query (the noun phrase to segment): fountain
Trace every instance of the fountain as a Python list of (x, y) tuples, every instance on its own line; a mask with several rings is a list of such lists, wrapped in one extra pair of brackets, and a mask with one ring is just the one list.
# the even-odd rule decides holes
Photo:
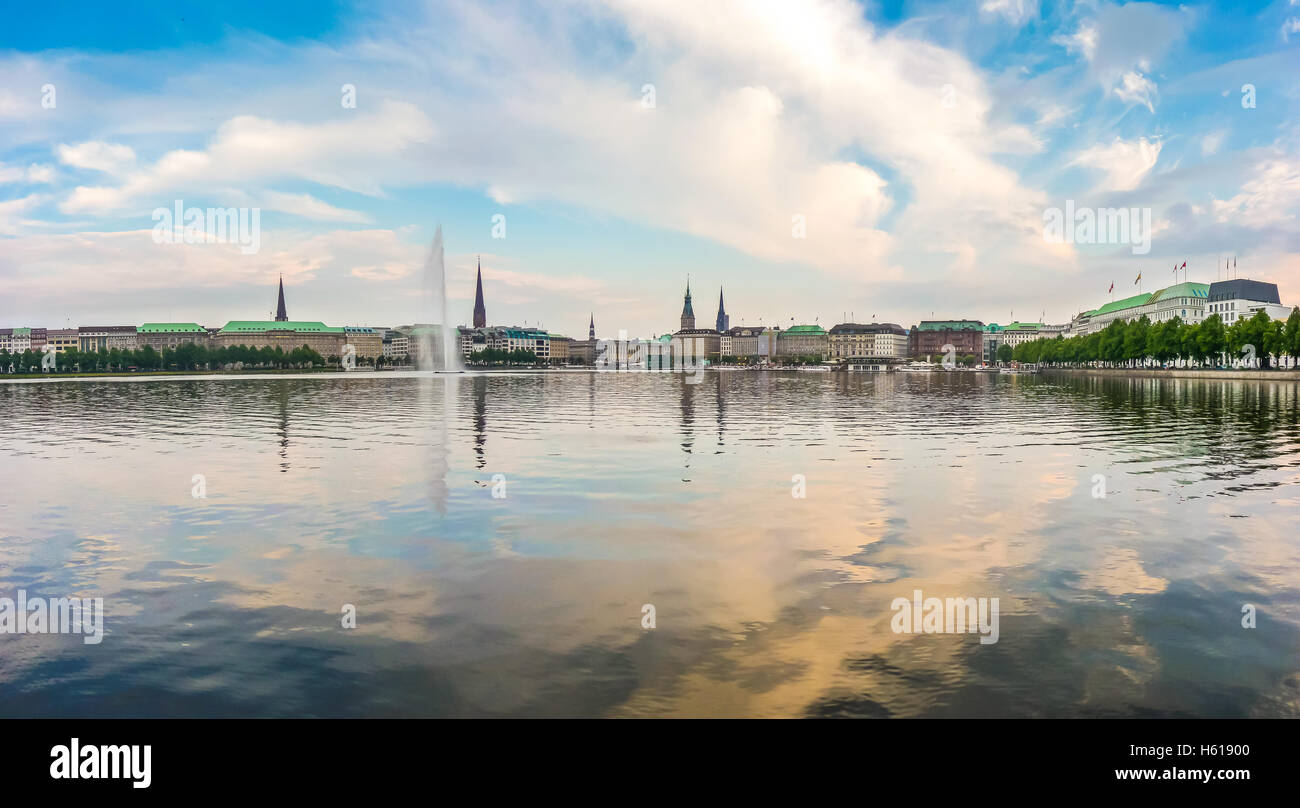
[(436, 324), (415, 326), (412, 330), (411, 337), (417, 347), (415, 362), (417, 370), (441, 372), (458, 372), (462, 370), (459, 332), (448, 324), (444, 252), (442, 232), (440, 224), (436, 231), (424, 269), (423, 278), (423, 310), (437, 315)]

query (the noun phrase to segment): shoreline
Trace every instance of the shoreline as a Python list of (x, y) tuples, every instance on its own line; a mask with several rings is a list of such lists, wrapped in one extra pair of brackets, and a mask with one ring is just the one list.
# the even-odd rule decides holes
[(1124, 368), (1041, 368), (1039, 375), (1078, 375), (1102, 377), (1106, 376), (1140, 378), (1237, 380), (1250, 380), (1288, 382), (1300, 382), (1300, 370), (1236, 370)]

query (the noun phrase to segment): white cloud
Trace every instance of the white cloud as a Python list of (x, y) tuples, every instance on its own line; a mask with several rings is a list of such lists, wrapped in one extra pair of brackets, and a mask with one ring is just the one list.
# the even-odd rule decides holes
[(34, 163), (25, 168), (0, 163), (0, 184), (13, 183), (48, 184), (53, 181), (55, 174), (53, 169), (50, 165)]
[(1285, 21), (1281, 29), (1281, 33), (1284, 41), (1289, 41), (1290, 34), (1295, 33), (1300, 33), (1300, 18), (1292, 17)]
[(1239, 193), (1224, 201), (1215, 200), (1213, 204), (1213, 216), (1220, 222), (1230, 222), (1252, 229), (1292, 222), (1296, 219), (1296, 210), (1300, 205), (1300, 159), (1277, 156), (1264, 159), (1255, 164), (1252, 178), (1241, 186)]
[[(0, 235), (14, 235), (20, 232), (23, 226), (29, 223), (23, 215), (44, 201), (44, 196), (37, 194), (32, 194), (24, 197), (0, 202)], [(6, 249), (13, 243), (6, 241)]]
[(136, 154), (129, 146), (98, 141), (92, 141), (73, 145), (60, 144), (56, 151), (59, 159), (64, 165), (106, 173), (112, 175), (120, 175), (134, 168), (136, 161)]
[(1131, 104), (1140, 104), (1147, 107), (1150, 111), (1154, 113), (1154, 99), (1157, 89), (1155, 83), (1134, 70), (1124, 74), (1119, 83), (1112, 91), (1122, 100)]
[(1038, 0), (983, 0), (980, 7), (982, 12), (1001, 15), (1011, 24), (1018, 27), (1031, 18), (1037, 16), (1038, 10)]
[(308, 194), (292, 194), (270, 191), (262, 195), (260, 207), (267, 209), (291, 213), (304, 218), (320, 221), (347, 223), (370, 223), (371, 217), (359, 211), (349, 210), (331, 205)]
[(1161, 140), (1154, 138), (1150, 140), (1144, 137), (1137, 140), (1127, 141), (1117, 138), (1111, 144), (1094, 146), (1078, 154), (1069, 164), (1095, 168), (1104, 173), (1104, 180), (1097, 190), (1122, 191), (1131, 190), (1137, 187), (1156, 164), (1162, 147)]
[[(251, 116), (237, 116), (221, 126), (205, 151), (175, 150), (162, 155), (153, 165), (126, 172), (124, 161), (100, 160), (104, 148), (61, 148), (60, 155), (67, 163), (122, 171), (122, 183), (115, 186), (79, 186), (59, 207), (66, 214), (106, 214), (142, 204), (150, 209), (181, 195), (236, 194), (282, 180), (301, 180), (378, 197), (383, 181), (402, 181), (404, 152), (410, 145), (431, 140), (434, 130), (426, 115), (410, 103), (384, 101), (375, 113), (361, 113), (318, 124), (273, 121)], [(322, 202), (307, 208), (341, 221), (336, 209), (328, 212)], [(113, 156), (126, 157), (122, 151), (113, 151)]]
[(1227, 135), (1227, 130), (1218, 130), (1205, 135), (1201, 142), (1201, 150), (1203, 156), (1208, 156), (1217, 152)]
[(1090, 73), (1108, 93), (1113, 91), (1124, 100), (1153, 108), (1154, 83), (1145, 77), (1178, 40), (1182, 38), (1193, 20), (1195, 12), (1187, 7), (1171, 8), (1143, 2), (1132, 2), (1121, 5), (1100, 2), (1091, 17), (1081, 22), (1075, 34), (1054, 37), (1054, 41), (1070, 50), (1081, 54), (1087, 62)]

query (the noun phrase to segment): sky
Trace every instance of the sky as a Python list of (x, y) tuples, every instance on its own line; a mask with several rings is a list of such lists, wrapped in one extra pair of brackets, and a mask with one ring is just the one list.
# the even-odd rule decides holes
[[(700, 326), (712, 326), (721, 289), (733, 325), (970, 319), (1063, 322), (1112, 298), (1169, 285), (1184, 262), (1188, 281), (1213, 282), (1230, 256), (1238, 276), (1278, 282), (1284, 305), (1300, 304), (1300, 0), (1264, 3), (940, 2), (825, 0), (553, 0), (542, 2), (221, 3), (195, 8), (147, 0), (108, 10), (100, 2), (15, 6), (0, 29), (0, 328), (267, 319), (283, 274), (290, 318), (339, 325), (392, 325), (436, 321), (421, 290), (435, 228), (444, 231), (450, 320), (471, 321), (475, 266), (481, 262), (489, 324), (533, 325), (581, 338), (593, 313), (599, 336), (650, 336), (676, 330), (688, 277)], [(1151, 215), (1149, 251), (1134, 243), (1072, 243), (1049, 237), (1045, 222), (1068, 202), (1072, 209), (1136, 208)], [(166, 243), (157, 211), (192, 207), (258, 210), (257, 250), (246, 243)]]

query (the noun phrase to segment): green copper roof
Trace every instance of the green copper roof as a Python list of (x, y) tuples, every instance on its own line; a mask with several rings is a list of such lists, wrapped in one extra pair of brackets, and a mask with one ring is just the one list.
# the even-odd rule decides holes
[(206, 333), (206, 329), (196, 323), (145, 323), (137, 329), (138, 333)]
[(1195, 282), (1184, 282), (1153, 293), (1151, 302), (1176, 297), (1191, 297), (1204, 299), (1208, 297), (1209, 285)]
[(1095, 314), (1104, 314), (1144, 305), (1149, 302), (1155, 293), (1143, 293), (1106, 304), (1096, 310)]
[(818, 325), (796, 325), (788, 328), (782, 333), (785, 335), (822, 335), (826, 334), (825, 330)]
[(1002, 327), (1005, 330), (1039, 330), (1043, 327), (1043, 323), (1028, 323), (1014, 322)]
[(344, 327), (328, 327), (321, 322), (307, 321), (230, 321), (218, 332), (223, 334), (234, 333), (256, 333), (277, 330), (286, 330), (298, 332), (344, 334)]
[(960, 320), (958, 321), (923, 321), (914, 328), (920, 331), (944, 331), (967, 330), (977, 330), (981, 331), (985, 329), (981, 321), (967, 320)]

